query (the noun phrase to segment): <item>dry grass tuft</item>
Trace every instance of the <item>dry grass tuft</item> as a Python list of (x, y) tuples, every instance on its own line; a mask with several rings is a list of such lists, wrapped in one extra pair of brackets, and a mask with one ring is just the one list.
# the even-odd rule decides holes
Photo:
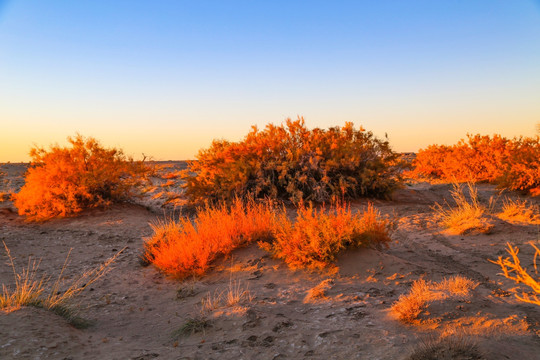
[(465, 194), (462, 186), (458, 184), (453, 184), (453, 188), (451, 195), (456, 203), (456, 207), (450, 207), (446, 208), (437, 203), (433, 208), (439, 220), (440, 225), (447, 229), (448, 234), (459, 235), (472, 232), (479, 233), (489, 233), (494, 225), (486, 216), (487, 209), (479, 201), (476, 187), (472, 183), (467, 184), (469, 195), (469, 199)]
[(173, 337), (177, 338), (180, 337), (184, 337), (192, 335), (195, 333), (203, 332), (208, 328), (212, 327), (212, 322), (206, 318), (202, 316), (197, 316), (195, 317), (189, 317), (183, 325), (177, 330), (173, 333)]
[(405, 295), (401, 295), (397, 301), (392, 305), (391, 310), (398, 319), (407, 323), (414, 323), (422, 312), (427, 309), (430, 303), (451, 298), (464, 299), (470, 297), (470, 291), (477, 287), (478, 283), (466, 278), (459, 276), (443, 279), (440, 283), (426, 281), (422, 279), (413, 282), (410, 292)]
[(406, 360), (481, 360), (485, 358), (479, 349), (475, 341), (470, 338), (462, 336), (451, 336), (447, 337), (440, 337), (436, 339), (430, 339), (422, 341), (420, 344)]
[[(540, 306), (540, 278), (535, 279), (528, 273), (527, 269), (522, 267), (518, 255), (520, 249), (507, 243), (507, 252), (510, 254), (511, 258), (503, 258), (500, 255), (497, 261), (488, 260), (491, 262), (500, 266), (505, 277), (518, 283), (521, 283), (531, 288), (534, 294), (531, 294), (524, 292), (520, 295), (515, 294), (517, 299), (524, 302), (534, 304)], [(535, 249), (535, 253), (533, 261), (534, 265), (535, 273), (538, 274), (536, 259), (540, 254), (540, 249), (530, 241), (530, 245)]]
[(308, 291), (306, 296), (304, 299), (304, 303), (308, 303), (317, 301), (318, 300), (326, 298), (327, 293), (332, 287), (334, 283), (334, 279), (326, 279), (313, 288), (309, 290)]
[(511, 223), (522, 224), (540, 224), (540, 219), (539, 208), (525, 200), (518, 200), (520, 199), (513, 200), (508, 198), (503, 201), (503, 207), (502, 211), (497, 216), (501, 219), (507, 221)]
[(216, 291), (213, 295), (209, 292), (201, 301), (201, 313), (206, 313), (224, 307), (233, 307), (244, 303), (248, 303), (252, 301), (253, 297), (248, 288), (243, 286), (241, 282), (236, 280), (234, 281), (230, 280), (228, 289), (218, 292)]
[(84, 290), (104, 275), (115, 260), (124, 250), (119, 251), (115, 256), (109, 259), (99, 267), (86, 272), (76, 278), (66, 287), (63, 286), (65, 280), (63, 275), (68, 263), (70, 253), (69, 253), (59, 274), (56, 280), (51, 283), (51, 277), (45, 275), (38, 277), (40, 261), (29, 259), (27, 266), (20, 271), (17, 271), (13, 258), (8, 247), (4, 242), (4, 247), (13, 272), (15, 283), (14, 290), (2, 283), (2, 292), (0, 295), (0, 310), (10, 312), (18, 309), (24, 306), (33, 306), (48, 309), (64, 317), (74, 325), (82, 324), (81, 319), (77, 317), (75, 312), (69, 306), (71, 300), (77, 296)]
[(275, 238), (272, 244), (259, 244), (265, 249), (270, 252), (276, 257), (282, 259), (292, 268), (304, 268), (321, 269), (332, 263), (340, 251), (348, 247), (373, 246), (377, 247), (386, 246), (391, 241), (389, 234), (392, 224), (387, 218), (382, 217), (372, 204), (369, 204), (367, 210), (362, 213), (353, 214), (349, 206), (337, 204), (328, 211), (314, 209), (312, 206), (299, 206), (295, 223), (289, 220), (285, 212), (278, 214), (273, 233)]
[(227, 255), (234, 249), (256, 241), (266, 240), (270, 238), (274, 221), (274, 213), (271, 205), (251, 201), (246, 203), (236, 198), (231, 207), (222, 204), (214, 207), (208, 205), (199, 209), (193, 221), (185, 216), (176, 221), (171, 220), (158, 222), (151, 225), (154, 233), (150, 238), (145, 239), (144, 249), (145, 247), (144, 257), (165, 273), (180, 278), (203, 274), (209, 267), (212, 261), (221, 255)]

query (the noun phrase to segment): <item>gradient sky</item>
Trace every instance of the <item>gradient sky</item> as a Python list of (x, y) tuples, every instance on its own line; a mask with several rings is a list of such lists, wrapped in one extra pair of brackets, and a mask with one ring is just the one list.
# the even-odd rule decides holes
[(308, 127), (331, 127), (351, 121), (383, 137), (386, 132), (395, 151), (414, 151), (433, 143), (454, 143), (468, 133), (515, 135), (532, 135), (540, 118), (540, 2), (531, 0), (317, 1), (254, 1), (194, 1), (78, 1), (0, 0), (0, 161), (29, 161), (28, 152), (32, 145), (64, 144), (66, 137), (77, 133), (98, 138), (105, 146), (117, 146), (138, 158), (142, 152), (159, 160), (194, 158), (197, 150), (208, 146), (213, 138), (240, 140), (252, 126), (283, 122), (288, 117), (304, 116)]

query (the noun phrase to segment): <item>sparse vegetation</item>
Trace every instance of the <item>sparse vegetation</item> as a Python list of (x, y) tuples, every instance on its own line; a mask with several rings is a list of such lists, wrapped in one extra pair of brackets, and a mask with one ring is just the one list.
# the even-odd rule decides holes
[(312, 205), (307, 206), (299, 205), (295, 222), (290, 221), (285, 212), (278, 213), (273, 233), (275, 238), (273, 242), (260, 245), (265, 249), (270, 252), (277, 258), (283, 259), (292, 268), (316, 268), (321, 269), (332, 263), (340, 251), (349, 247), (372, 246), (386, 246), (391, 241), (389, 234), (392, 223), (386, 218), (382, 217), (370, 202), (365, 212), (353, 214), (348, 206), (341, 204), (337, 204), (328, 211), (314, 209)]
[(481, 360), (485, 358), (475, 342), (470, 338), (463, 336), (445, 336), (433, 339), (433, 338), (421, 342), (419, 345), (407, 359), (408, 360)]
[(326, 279), (308, 291), (305, 298), (304, 299), (304, 303), (314, 302), (315, 301), (326, 298), (327, 297), (327, 293), (332, 287), (334, 283), (334, 279)]
[(222, 307), (233, 307), (246, 302), (248, 303), (252, 301), (253, 297), (249, 290), (240, 281), (236, 280), (235, 281), (231, 280), (227, 289), (222, 291), (217, 291), (213, 294), (209, 293), (201, 300), (201, 312), (204, 313), (209, 312)]
[(108, 205), (112, 202), (127, 199), (135, 193), (135, 188), (148, 176), (149, 168), (142, 162), (134, 161), (124, 155), (122, 151), (114, 148), (108, 149), (103, 147), (94, 138), (86, 138), (78, 135), (74, 138), (67, 138), (72, 147), (52, 146), (48, 151), (43, 148), (35, 147), (30, 152), (32, 159), (31, 165), (25, 177), (25, 184), (19, 192), (13, 196), (15, 205), (18, 209), (20, 215), (26, 216), (28, 220), (35, 221), (47, 220), (53, 218), (74, 215), (86, 208)]
[(177, 330), (173, 333), (173, 337), (177, 338), (182, 337), (193, 335), (195, 333), (204, 332), (208, 328), (212, 326), (212, 322), (207, 318), (200, 315), (201, 316), (192, 317), (188, 318), (184, 324)]
[[(518, 255), (519, 251), (519, 247), (514, 247), (509, 243), (507, 243), (507, 252), (510, 254), (511, 258), (504, 258), (500, 255), (497, 261), (488, 260), (491, 262), (500, 266), (505, 277), (516, 282), (518, 284), (523, 284), (531, 288), (533, 293), (522, 292), (521, 295), (516, 294), (517, 299), (524, 302), (534, 304), (540, 306), (540, 277), (536, 279), (531, 276), (528, 272), (527, 269), (522, 267)], [(535, 274), (538, 274), (538, 271), (536, 261), (537, 257), (540, 256), (540, 250), (534, 243), (530, 242), (530, 244), (535, 250), (534, 260), (533, 258)]]
[(168, 220), (155, 223), (151, 225), (154, 232), (150, 238), (145, 239), (144, 250), (144, 257), (162, 271), (170, 275), (180, 278), (203, 274), (208, 268), (213, 260), (220, 255), (227, 255), (234, 249), (256, 241), (266, 240), (271, 237), (274, 220), (274, 211), (270, 204), (251, 201), (244, 203), (240, 199), (236, 199), (230, 208), (224, 204), (216, 206), (206, 205), (198, 210), (194, 220), (182, 216), (178, 221)]
[(391, 310), (398, 319), (406, 323), (414, 323), (422, 312), (427, 309), (430, 303), (451, 298), (465, 299), (470, 296), (470, 291), (477, 287), (478, 283), (461, 276), (454, 276), (438, 283), (434, 282), (426, 281), (422, 279), (413, 282), (410, 292), (405, 295), (401, 295), (397, 301), (392, 305)]
[(468, 135), (467, 140), (461, 140), (455, 145), (450, 146), (440, 145), (432, 145), (419, 151), (413, 165), (414, 169), (407, 174), (414, 178), (433, 180), (440, 180), (448, 182), (486, 182), (495, 183), (502, 187), (527, 193), (535, 196), (540, 194), (540, 137), (524, 137), (508, 139), (499, 135), (490, 136)]
[(10, 312), (18, 309), (24, 306), (32, 306), (46, 309), (62, 316), (70, 323), (75, 326), (82, 327), (86, 326), (88, 323), (76, 315), (76, 311), (69, 306), (71, 300), (77, 296), (90, 285), (94, 283), (105, 274), (109, 267), (120, 254), (123, 250), (119, 251), (116, 255), (108, 260), (99, 267), (86, 272), (73, 280), (66, 288), (62, 288), (64, 280), (63, 275), (65, 269), (68, 264), (69, 253), (60, 272), (56, 280), (51, 283), (51, 277), (45, 275), (38, 277), (40, 261), (29, 259), (27, 266), (20, 271), (17, 271), (13, 258), (8, 247), (4, 244), (4, 248), (14, 275), (15, 285), (14, 290), (2, 283), (2, 292), (0, 295), (0, 310)]
[(512, 223), (531, 224), (540, 224), (540, 216), (538, 207), (530, 203), (526, 200), (520, 200), (518, 199), (514, 200), (506, 198), (508, 199), (503, 200), (503, 207), (501, 212), (497, 216), (501, 219)]
[(401, 169), (397, 154), (392, 151), (388, 142), (380, 140), (362, 128), (356, 130), (351, 122), (342, 127), (335, 127), (325, 130), (318, 128), (307, 130), (302, 117), (295, 121), (287, 120), (286, 125), (277, 126), (270, 124), (261, 132), (255, 127), (241, 142), (231, 142), (223, 140), (215, 140), (209, 148), (201, 150), (197, 156), (197, 161), (191, 162), (182, 177), (185, 181), (186, 196), (194, 203), (209, 201), (230, 201), (237, 197), (244, 198), (267, 198), (289, 200), (297, 204), (301, 200), (323, 202), (333, 199), (354, 198), (361, 196), (386, 196), (399, 184)]
[(439, 220), (440, 225), (445, 228), (451, 234), (461, 234), (473, 232), (484, 233), (488, 233), (493, 226), (492, 222), (486, 215), (487, 209), (479, 202), (477, 188), (472, 183), (467, 183), (468, 193), (468, 198), (460, 184), (453, 184), (453, 188), (451, 195), (456, 203), (456, 207), (449, 206), (445, 207), (437, 203), (433, 208)]

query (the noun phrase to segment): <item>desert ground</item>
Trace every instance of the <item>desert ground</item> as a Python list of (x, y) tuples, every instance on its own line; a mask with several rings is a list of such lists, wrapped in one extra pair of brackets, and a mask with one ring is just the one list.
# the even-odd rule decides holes
[[(528, 291), (502, 276), (500, 267), (488, 261), (506, 255), (506, 242), (519, 246), (521, 263), (532, 272), (534, 250), (527, 242), (540, 243), (539, 225), (509, 223), (493, 216), (495, 226), (489, 234), (447, 235), (434, 220), (433, 204), (451, 200), (449, 184), (413, 183), (395, 192), (392, 199), (386, 201), (370, 199), (381, 212), (395, 219), (396, 225), (389, 248), (380, 250), (364, 248), (341, 253), (335, 268), (324, 271), (291, 270), (282, 261), (274, 259), (256, 245), (234, 251), (230, 257), (219, 259), (204, 277), (180, 281), (168, 277), (140, 261), (144, 238), (151, 235), (150, 223), (179, 213), (178, 203), (163, 200), (177, 186), (164, 177), (154, 179), (157, 187), (142, 200), (83, 212), (80, 216), (37, 223), (26, 223), (7, 198), (0, 202), (0, 238), (10, 250), (18, 269), (27, 265), (29, 257), (41, 260), (39, 272), (57, 277), (70, 250), (70, 261), (63, 275), (69, 280), (98, 265), (125, 248), (105, 275), (77, 297), (73, 305), (80, 317), (90, 322), (90, 326), (80, 329), (71, 325), (61, 316), (43, 309), (31, 307), (0, 313), (0, 359), (344, 359), (406, 359), (418, 346), (444, 338), (456, 338), (475, 343), (485, 359), (540, 359), (540, 307), (515, 300), (514, 292)], [(392, 304), (409, 291), (415, 279), (437, 281), (459, 274), (479, 283), (469, 298), (434, 301), (415, 324), (398, 321), (390, 310)], [(23, 184), (26, 164), (3, 164), (0, 169), (6, 175), (0, 181), (3, 191), (17, 191)], [(245, 295), (233, 306), (217, 302), (203, 309), (202, 302), (230, 293), (232, 288)], [(479, 184), (480, 199), (508, 197), (519, 198), (518, 193), (501, 192), (492, 185)], [(0, 282), (6, 286), (13, 286), (13, 273), (2, 247), (0, 266)], [(309, 299), (310, 290), (322, 283), (326, 289), (324, 296)], [(191, 334), (187, 326), (203, 316), (207, 324)], [(366, 207), (368, 199), (353, 202), (352, 207), (357, 210)], [(176, 171), (183, 163), (168, 163), (164, 171)], [(527, 198), (539, 205), (540, 198)], [(465, 353), (461, 359), (474, 359)]]

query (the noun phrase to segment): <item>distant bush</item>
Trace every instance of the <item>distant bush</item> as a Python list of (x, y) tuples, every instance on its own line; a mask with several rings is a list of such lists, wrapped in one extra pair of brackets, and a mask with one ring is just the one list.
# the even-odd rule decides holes
[(274, 238), (273, 242), (268, 244), (260, 244), (263, 248), (272, 253), (275, 257), (283, 260), (292, 268), (306, 268), (321, 269), (331, 264), (335, 259), (338, 253), (345, 248), (365, 246), (386, 246), (390, 241), (389, 232), (391, 225), (390, 221), (382, 217), (370, 203), (367, 210), (362, 213), (352, 214), (350, 207), (343, 205), (336, 205), (329, 211), (317, 210), (310, 206), (300, 206), (297, 211), (296, 221), (292, 222), (284, 212), (278, 214), (273, 232)]
[(413, 178), (433, 180), (440, 180), (450, 182), (486, 182), (495, 183), (508, 189), (528, 192), (533, 195), (540, 195), (540, 138), (520, 138), (508, 139), (498, 135), (491, 136), (469, 135), (467, 140), (461, 140), (456, 144), (451, 146), (439, 145), (432, 145), (418, 152), (417, 156), (413, 163), (414, 169), (407, 174)]
[(122, 151), (114, 148), (109, 149), (102, 147), (94, 138), (86, 138), (78, 135), (74, 138), (67, 138), (72, 147), (52, 146), (49, 151), (38, 147), (32, 149), (30, 153), (32, 160), (30, 167), (25, 176), (25, 184), (18, 193), (13, 196), (15, 205), (18, 209), (20, 215), (25, 215), (30, 220), (38, 221), (58, 217), (63, 217), (79, 213), (85, 208), (107, 205), (112, 202), (126, 199), (133, 194), (137, 185), (141, 184), (149, 170), (142, 162), (133, 161), (125, 156)]
[(355, 129), (352, 123), (346, 123), (344, 127), (335, 127), (325, 130), (318, 128), (309, 130), (305, 127), (303, 117), (295, 121), (287, 120), (286, 125), (277, 126), (270, 124), (263, 131), (259, 131), (255, 126), (241, 142), (231, 142), (224, 140), (215, 140), (210, 147), (199, 152), (196, 161), (191, 162), (183, 175), (187, 197), (194, 203), (225, 200), (230, 201), (237, 197), (269, 198), (290, 200), (296, 203), (302, 200), (322, 202), (332, 199), (353, 198), (361, 196), (387, 196), (400, 182), (400, 168), (396, 153), (391, 150), (388, 141), (382, 141), (363, 129)]

